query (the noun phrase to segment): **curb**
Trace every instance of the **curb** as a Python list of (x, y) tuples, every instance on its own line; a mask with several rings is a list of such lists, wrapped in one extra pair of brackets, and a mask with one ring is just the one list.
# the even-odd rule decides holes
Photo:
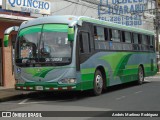
[(23, 97), (24, 95), (25, 94), (21, 94), (17, 95), (7, 96), (6, 97), (0, 98), (0, 102), (11, 101), (9, 100), (16, 99), (18, 97)]
[(7, 96), (2, 98), (0, 98), (0, 102), (4, 102), (9, 101), (13, 99), (16, 99), (21, 97), (22, 98), (27, 96), (30, 95), (34, 94), (36, 92), (31, 92), (29, 93), (23, 93), (12, 95)]

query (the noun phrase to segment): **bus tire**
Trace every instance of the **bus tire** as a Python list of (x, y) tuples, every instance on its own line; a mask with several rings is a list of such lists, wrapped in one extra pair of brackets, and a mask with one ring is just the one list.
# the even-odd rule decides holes
[(94, 77), (93, 91), (93, 93), (96, 97), (97, 96), (101, 94), (103, 89), (104, 81), (102, 74), (100, 70), (96, 70)]
[(144, 71), (142, 67), (143, 66), (139, 66), (138, 71), (138, 79), (137, 83), (140, 85), (143, 84), (144, 80)]

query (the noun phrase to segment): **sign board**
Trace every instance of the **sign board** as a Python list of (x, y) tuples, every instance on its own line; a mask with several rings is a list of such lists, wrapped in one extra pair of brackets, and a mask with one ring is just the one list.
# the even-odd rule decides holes
[(100, 2), (98, 7), (98, 11), (99, 19), (113, 22), (129, 26), (139, 26), (143, 24), (142, 20), (144, 11), (145, 11), (146, 7), (147, 0), (99, 0)]
[(2, 8), (7, 10), (18, 11), (31, 13), (38, 14), (50, 14), (51, 7), (51, 3), (49, 1), (45, 0), (3, 0)]

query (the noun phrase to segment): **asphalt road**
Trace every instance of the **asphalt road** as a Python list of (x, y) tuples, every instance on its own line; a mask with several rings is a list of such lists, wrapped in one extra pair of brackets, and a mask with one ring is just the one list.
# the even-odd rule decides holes
[[(13, 100), (1, 103), (0, 104), (0, 111), (160, 111), (160, 75), (159, 77), (155, 76), (157, 77), (145, 78), (145, 83), (142, 85), (137, 85), (133, 83), (131, 84), (120, 85), (112, 87), (111, 87), (105, 92), (102, 95), (98, 96), (92, 96), (89, 91), (87, 92), (75, 93), (71, 92), (59, 93), (39, 93), (28, 96), (22, 98), (18, 98)], [(127, 118), (118, 117), (118, 120), (123, 120), (127, 119), (132, 120), (137, 120), (137, 118), (132, 117), (132, 119), (128, 118)], [(76, 118), (77, 120), (79, 119), (89, 119), (87, 120), (93, 119), (98, 120), (96, 119), (98, 118), (88, 117), (83, 118), (83, 114), (81, 118)], [(150, 120), (151, 118), (142, 117), (138, 119), (145, 120)], [(104, 119), (105, 120), (107, 118), (100, 117), (100, 118), (97, 119)], [(64, 119), (67, 120), (72, 119), (68, 117)], [(109, 120), (113, 120), (113, 117), (110, 117)], [(159, 118), (155, 118), (153, 119), (159, 120), (160, 118), (160, 117)], [(60, 118), (56, 118), (56, 120), (62, 119)]]

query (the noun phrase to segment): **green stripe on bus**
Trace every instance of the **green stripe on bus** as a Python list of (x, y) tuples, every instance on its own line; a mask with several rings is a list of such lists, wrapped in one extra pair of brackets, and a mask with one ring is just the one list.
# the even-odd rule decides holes
[(47, 74), (49, 72), (53, 70), (55, 68), (35, 68), (37, 69), (32, 68), (28, 68), (24, 71), (29, 74), (30, 74), (34, 77), (40, 77), (44, 78)]
[(94, 73), (89, 73), (91, 74), (82, 74), (82, 80), (84, 81), (88, 80), (92, 80), (93, 82), (94, 78)]
[(41, 32), (42, 30), (42, 25), (37, 25), (39, 26), (34, 26), (22, 29), (19, 34), (19, 36), (23, 36), (27, 34), (31, 34)]
[(68, 25), (58, 24), (45, 24), (43, 28), (43, 32), (68, 32)]
[(81, 74), (95, 73), (93, 72), (95, 72), (95, 68), (87, 68), (85, 69), (81, 69)]

